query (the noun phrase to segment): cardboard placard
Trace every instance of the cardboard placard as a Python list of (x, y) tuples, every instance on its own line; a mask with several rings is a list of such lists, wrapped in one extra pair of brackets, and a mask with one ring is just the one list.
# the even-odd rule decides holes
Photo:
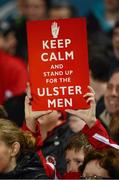
[(31, 91), (33, 98), (32, 106), (33, 110), (49, 110), (49, 109), (53, 110), (76, 109), (84, 109), (89, 107), (86, 102), (83, 96), (87, 91), (87, 87), (89, 84), (89, 69), (88, 64), (87, 41), (86, 26), (86, 22), (84, 18), (74, 18), (72, 19), (53, 20), (37, 21), (31, 21), (27, 23), (28, 45), (29, 72), (30, 78)]

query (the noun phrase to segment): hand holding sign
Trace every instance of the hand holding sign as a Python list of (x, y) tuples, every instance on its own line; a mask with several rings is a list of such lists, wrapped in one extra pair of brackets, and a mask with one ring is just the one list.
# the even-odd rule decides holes
[(27, 127), (33, 132), (35, 132), (35, 130), (36, 120), (42, 116), (43, 116), (52, 112), (51, 110), (45, 111), (32, 111), (32, 104), (31, 106), (32, 97), (29, 82), (27, 85), (27, 96), (25, 98), (25, 118)]
[(86, 93), (83, 97), (87, 99), (86, 102), (89, 103), (90, 103), (90, 108), (85, 110), (64, 110), (67, 112), (71, 114), (76, 116), (86, 122), (86, 123), (89, 127), (90, 128), (95, 124), (96, 120), (96, 114), (95, 116), (96, 108), (95, 98), (94, 96), (95, 94), (93, 89), (89, 86), (88, 85), (88, 90), (89, 88), (90, 92)]

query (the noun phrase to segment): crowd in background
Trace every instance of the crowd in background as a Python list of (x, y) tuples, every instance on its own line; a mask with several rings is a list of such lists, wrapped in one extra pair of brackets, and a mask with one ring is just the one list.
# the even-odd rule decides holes
[[(0, 179), (8, 179), (12, 178), (17, 179), (43, 179), (47, 178), (52, 179), (97, 179), (101, 179), (105, 178), (110, 179), (119, 179), (119, 0), (16, 0), (6, 1), (4, 0), (0, 2), (0, 87), (0, 164)], [(85, 98), (90, 105), (89, 109), (85, 110), (49, 111), (45, 111), (33, 112), (31, 106), (32, 96), (30, 92), (30, 86), (28, 83), (28, 59), (26, 21), (72, 18), (85, 17), (87, 24), (87, 33), (90, 79), (90, 85), (88, 88), (89, 92), (85, 93)]]

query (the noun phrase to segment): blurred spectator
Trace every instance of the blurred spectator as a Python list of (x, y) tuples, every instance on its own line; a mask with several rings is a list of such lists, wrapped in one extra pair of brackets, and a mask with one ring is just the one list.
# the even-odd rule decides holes
[(0, 3), (0, 20), (8, 20), (18, 15), (17, 8), (17, 4), (16, 0), (1, 0)]
[(17, 126), (22, 127), (25, 117), (24, 108), (24, 106), (25, 94), (26, 96), (25, 92), (23, 93), (19, 94), (21, 95), (16, 95), (16, 96), (8, 98), (4, 103), (3, 105), (8, 115), (8, 118), (17, 124)]
[[(107, 45), (107, 47), (105, 49), (105, 53), (106, 53), (108, 57), (108, 61), (110, 62), (110, 69), (111, 73), (113, 71), (115, 71), (113, 70), (119, 68), (119, 21), (117, 21), (117, 22), (112, 30), (112, 31), (110, 35), (111, 42), (111, 46)], [(101, 40), (103, 44), (103, 39), (101, 39)], [(94, 42), (93, 40), (92, 44)], [(101, 44), (102, 46), (104, 45), (102, 44)]]
[(53, 4), (52, 2), (51, 5), (48, 11), (48, 17), (51, 19), (59, 19), (70, 18), (75, 17), (75, 10), (73, 6), (67, 1), (61, 1), (57, 2), (57, 0), (55, 3), (55, 0)]
[(38, 156), (36, 155), (35, 150), (35, 144), (36, 144), (35, 140), (30, 133), (23, 132), (16, 126), (10, 121), (5, 119), (0, 119), (0, 144), (1, 142), (0, 149), (0, 179), (26, 179), (43, 179), (47, 178), (42, 164)]
[(72, 0), (68, 0), (71, 4), (72, 2), (72, 4), (76, 9), (78, 11), (77, 16), (81, 16), (85, 17), (83, 16), (87, 17), (90, 12), (92, 12), (92, 14), (95, 10), (99, 13), (103, 11), (101, 10), (105, 7), (103, 7), (104, 5), (103, 0), (82, 0), (84, 1), (80, 0), (74, 0), (76, 1)]
[(82, 173), (82, 179), (114, 179), (118, 179), (119, 177), (119, 150), (111, 149), (110, 148), (99, 152), (94, 151), (89, 153), (84, 160), (84, 162), (82, 168), (81, 167)]
[(115, 57), (119, 60), (119, 21), (118, 21), (113, 29), (112, 36), (112, 41), (113, 49)]
[[(97, 33), (95, 34), (99, 37), (94, 36), (93, 35), (89, 41), (89, 56), (90, 54), (89, 58), (90, 59), (89, 61), (89, 65), (92, 58), (96, 53), (96, 56), (100, 54), (100, 56), (105, 56), (106, 61), (108, 61), (107, 64), (111, 63), (110, 64), (110, 72), (112, 72), (115, 68), (119, 67), (119, 52), (118, 48), (119, 44), (119, 38), (118, 34), (119, 28), (119, 24), (118, 21), (112, 31), (112, 36), (110, 36), (110, 39), (112, 41), (108, 41), (109, 39), (107, 39), (107, 40), (103, 37), (100, 38)], [(98, 71), (99, 68), (96, 68), (96, 66), (93, 68), (95, 72)], [(107, 69), (105, 66), (106, 70), (105, 68), (105, 75), (107, 70)], [(103, 71), (104, 68), (101, 68), (103, 69), (99, 72)]]
[(88, 29), (89, 33), (93, 33), (97, 31), (109, 32), (115, 25), (118, 20), (119, 16), (119, 1), (117, 0), (104, 0), (105, 6), (105, 10), (101, 13), (95, 10), (95, 12), (92, 12), (94, 13), (89, 15), (87, 21), (88, 19)]
[[(101, 114), (100, 113), (99, 118), (108, 130), (109, 130), (110, 123), (112, 115), (113, 114), (117, 111), (119, 110), (119, 69), (115, 69), (110, 76), (104, 96), (104, 102), (105, 108)], [(97, 111), (98, 109), (98, 104), (97, 106)]]
[(3, 104), (8, 114), (8, 118), (15, 122), (19, 126), (21, 126), (24, 119), (24, 96), (26, 89), (26, 85), (28, 78), (27, 68), (22, 59), (15, 57), (16, 47), (17, 42), (15, 37), (15, 33), (13, 27), (7, 22), (1, 22), (0, 25), (0, 64), (1, 68), (0, 85), (0, 103)]
[(95, 53), (93, 53), (94, 55), (93, 54), (89, 61), (90, 73), (90, 84), (91, 86), (94, 90), (96, 94), (95, 95), (96, 101), (97, 101), (104, 95), (106, 88), (107, 82), (109, 78), (110, 68), (110, 63), (107, 56), (104, 54), (100, 52), (99, 54), (99, 49), (96, 53), (96, 49), (93, 49)]
[(21, 57), (26, 60), (27, 63), (27, 37), (26, 26), (26, 22), (29, 20), (41, 20), (46, 19), (47, 15), (47, 8), (45, 0), (25, 0), (25, 9), (24, 14), (12, 22), (14, 25), (16, 33), (16, 37), (18, 42), (16, 52), (17, 56)]
[(110, 124), (110, 128), (109, 126), (110, 130), (110, 135), (114, 141), (118, 143), (119, 145), (119, 111), (118, 111), (112, 115), (112, 118)]
[(3, 42), (0, 47), (0, 49), (1, 49), (9, 54), (14, 55), (16, 54), (16, 50), (17, 42), (15, 34), (15, 30), (11, 24), (7, 22), (4, 21), (0, 23), (0, 29), (1, 39)]
[(18, 0), (17, 5), (19, 13), (20, 16), (24, 16), (26, 11), (25, 9), (26, 5), (25, 0)]
[(25, 11), (26, 9), (25, 15), (27, 20), (42, 20), (46, 18), (46, 5), (45, 0), (25, 0), (26, 4), (26, 6)]
[(0, 84), (0, 104), (3, 104), (8, 98), (19, 95), (25, 92), (26, 88), (26, 84), (28, 79), (26, 67), (22, 62), (14, 57), (4, 53), (1, 50), (0, 53), (0, 65), (1, 69)]
[(115, 26), (115, 25), (119, 17), (119, 1), (117, 0), (104, 0), (105, 4), (105, 22), (104, 26), (102, 26), (105, 30), (108, 29), (106, 30), (111, 29)]
[(95, 0), (97, 1), (93, 0), (82, 0), (84, 1), (80, 0), (74, 0), (76, 1), (72, 0), (46, 0), (49, 7), (50, 6), (52, 5), (50, 4), (56, 3), (65, 2), (67, 1), (76, 11), (76, 17), (83, 16), (83, 17), (88, 15), (90, 12), (95, 11), (96, 8), (96, 11), (101, 12), (103, 7), (103, 0)]

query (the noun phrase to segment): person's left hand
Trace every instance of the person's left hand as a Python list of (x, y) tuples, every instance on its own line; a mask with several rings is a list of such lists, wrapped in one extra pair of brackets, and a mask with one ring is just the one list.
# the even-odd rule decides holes
[(85, 122), (86, 122), (86, 123), (89, 127), (90, 128), (95, 124), (96, 120), (96, 114), (95, 116), (96, 110), (96, 106), (95, 97), (95, 93), (93, 89), (89, 86), (88, 85), (88, 90), (89, 88), (90, 92), (86, 93), (83, 97), (87, 99), (86, 102), (89, 103), (90, 103), (90, 108), (85, 110), (70, 110), (72, 109), (64, 110), (67, 112), (71, 114), (76, 116), (81, 119)]

